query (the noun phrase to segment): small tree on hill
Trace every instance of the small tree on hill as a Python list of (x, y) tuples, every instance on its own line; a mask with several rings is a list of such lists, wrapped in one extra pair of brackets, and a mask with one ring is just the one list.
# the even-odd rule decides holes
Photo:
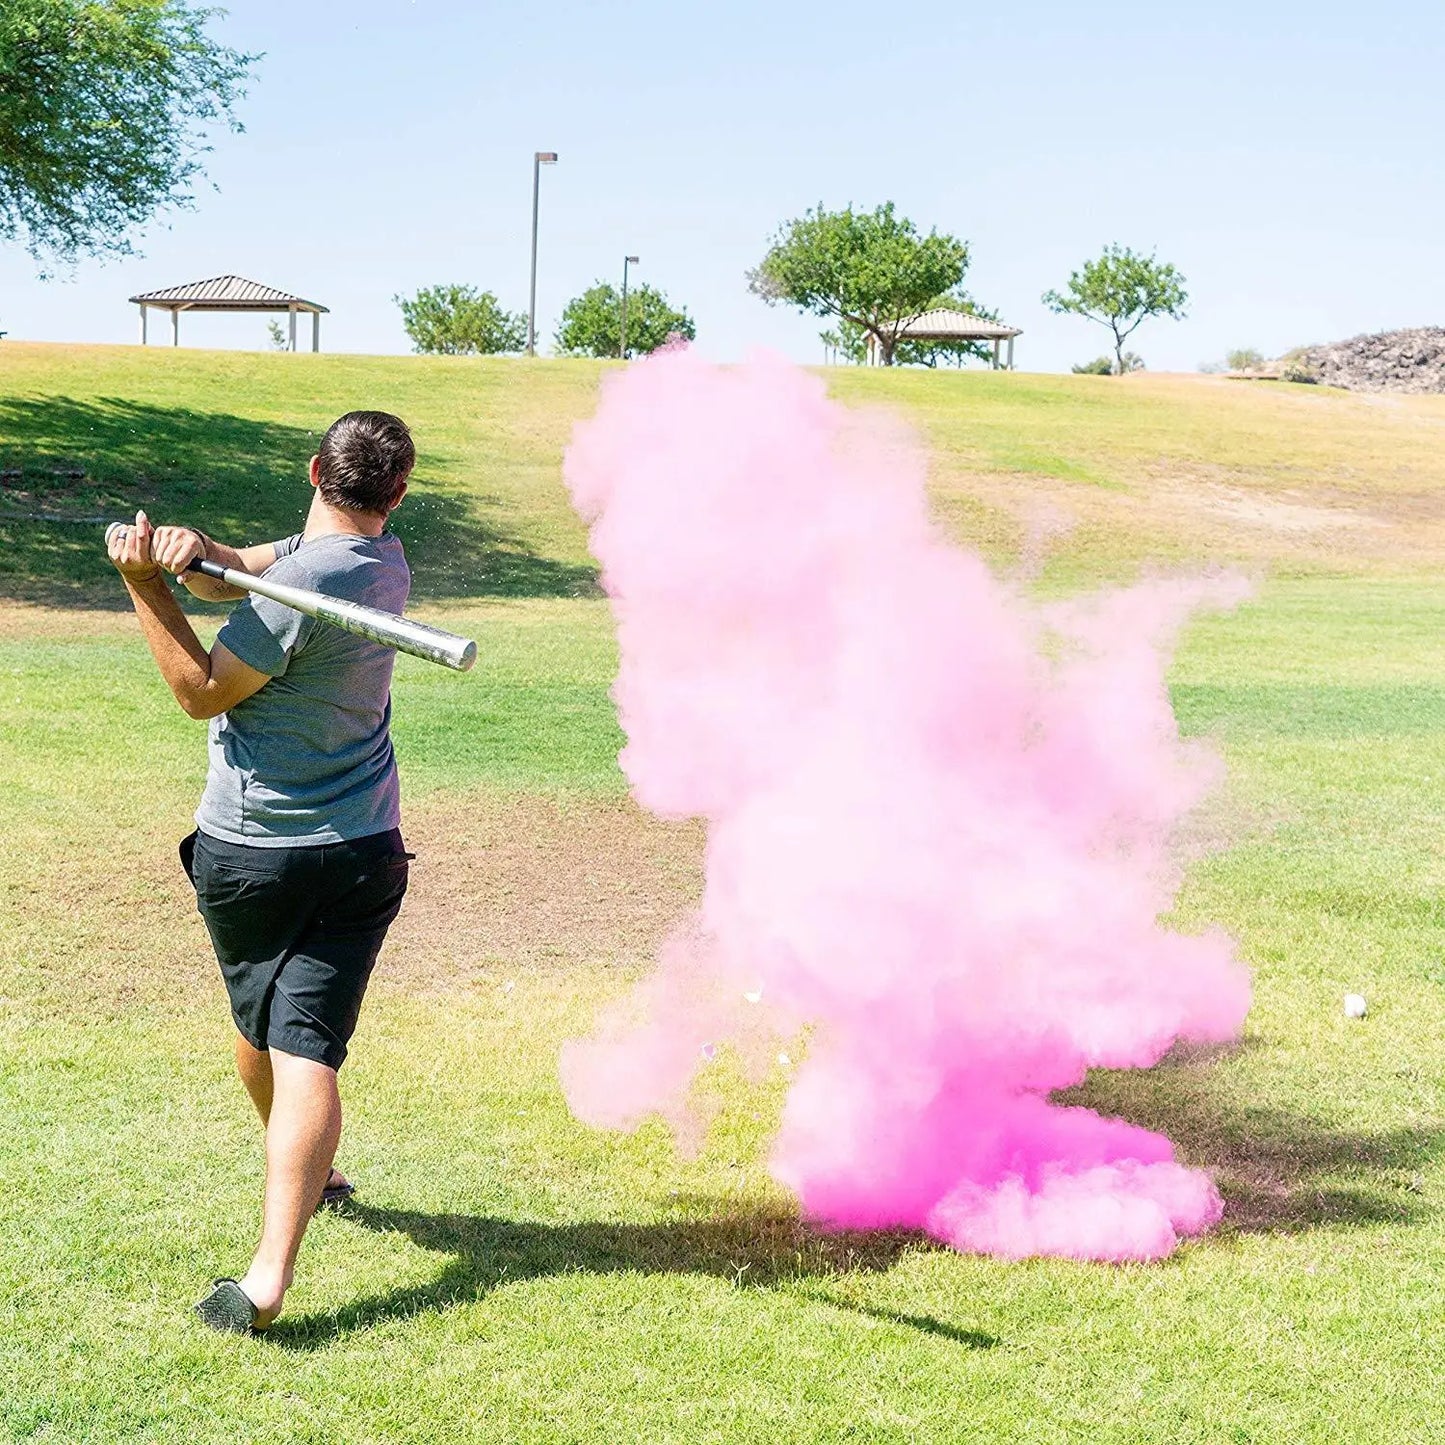
[(38, 261), (48, 256), (67, 264), (83, 254), (124, 254), (132, 250), (126, 235), (163, 208), (189, 204), (191, 183), (200, 169), (205, 127), (218, 121), (240, 131), (231, 111), (256, 58), (218, 44), (205, 31), (216, 11), (181, 0), (4, 0), (0, 5), (0, 240), (20, 240)]
[(896, 215), (891, 201), (871, 212), (825, 211), (821, 205), (779, 229), (761, 263), (748, 275), (750, 289), (769, 304), (785, 303), (814, 314), (838, 318), (840, 349), (848, 349), (846, 326), (875, 339), (885, 365), (895, 365), (901, 331), (936, 301), (960, 285), (969, 260), (966, 242), (932, 231), (923, 237), (910, 220)]
[(524, 347), (526, 336), (525, 316), (504, 311), (491, 291), (480, 291), (469, 285), (451, 284), (423, 288), (413, 297), (393, 296), (402, 311), (404, 327), (417, 353), (466, 355), (518, 352)]
[[(621, 297), (618, 288), (600, 281), (566, 305), (554, 340), (563, 355), (617, 358), (621, 344)], [(627, 290), (627, 355), (648, 355), (676, 335), (692, 341), (696, 336), (695, 322), (685, 311), (671, 306), (663, 292), (645, 284)]]
[(1043, 303), (1056, 313), (1080, 315), (1111, 328), (1115, 341), (1116, 375), (1138, 368), (1130, 366), (1124, 348), (1125, 341), (1145, 319), (1163, 314), (1181, 320), (1188, 299), (1184, 279), (1171, 264), (1159, 264), (1153, 255), (1142, 256), (1117, 245), (1106, 246), (1101, 256), (1071, 274), (1066, 292), (1049, 291), (1042, 296)]

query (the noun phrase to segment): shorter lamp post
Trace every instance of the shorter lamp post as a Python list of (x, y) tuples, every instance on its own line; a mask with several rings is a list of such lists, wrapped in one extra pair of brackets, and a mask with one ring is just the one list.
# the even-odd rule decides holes
[(535, 356), (535, 323), (540, 168), (544, 164), (555, 164), (559, 158), (556, 152), (535, 152), (534, 157), (534, 178), (532, 219), (530, 284), (526, 356)]
[(627, 310), (628, 288), (628, 269), (631, 264), (639, 264), (639, 258), (635, 256), (625, 256), (621, 298), (620, 333), (620, 342), (619, 355), (625, 362), (627, 355)]

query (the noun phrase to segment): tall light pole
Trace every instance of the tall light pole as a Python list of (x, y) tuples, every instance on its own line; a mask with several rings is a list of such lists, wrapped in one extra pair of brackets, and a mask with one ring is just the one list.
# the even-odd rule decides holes
[(532, 218), (531, 263), (527, 341), (526, 352), (527, 356), (535, 356), (535, 324), (540, 169), (543, 164), (555, 164), (559, 158), (556, 152), (535, 152), (534, 157), (534, 177)]
[(626, 360), (627, 352), (626, 344), (627, 326), (628, 270), (630, 264), (639, 264), (639, 256), (625, 256), (621, 298), (620, 343), (619, 354), (621, 359)]

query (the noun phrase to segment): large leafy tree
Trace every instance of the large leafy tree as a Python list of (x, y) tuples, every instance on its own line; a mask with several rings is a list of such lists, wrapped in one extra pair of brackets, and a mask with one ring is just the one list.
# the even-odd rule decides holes
[(221, 12), (180, 0), (0, 0), (0, 240), (21, 240), (38, 262), (73, 262), (79, 255), (129, 252), (129, 233), (163, 209), (188, 204), (206, 146), (207, 127), (218, 122), (240, 131), (232, 110), (255, 58), (219, 44), (207, 35), (207, 24)]
[[(567, 356), (618, 357), (621, 345), (621, 297), (618, 288), (600, 281), (565, 306), (555, 340), (560, 351)], [(696, 335), (695, 323), (685, 310), (672, 307), (663, 292), (646, 284), (629, 289), (627, 299), (627, 355), (650, 354), (676, 335), (692, 341)]]
[(1116, 244), (1106, 247), (1100, 257), (1071, 274), (1065, 293), (1051, 290), (1043, 295), (1043, 303), (1058, 314), (1076, 314), (1109, 327), (1114, 336), (1116, 375), (1136, 368), (1129, 365), (1124, 348), (1126, 339), (1148, 318), (1163, 315), (1182, 320), (1188, 299), (1184, 278), (1173, 265), (1158, 262), (1152, 253), (1146, 257)]
[[(952, 340), (931, 340), (902, 337), (897, 342), (893, 360), (895, 365), (916, 365), (935, 368), (942, 364), (961, 366), (971, 359), (992, 363), (993, 355), (991, 343), (980, 341)], [(854, 364), (863, 364), (867, 354), (867, 332), (857, 323), (845, 319), (833, 330), (820, 333), (820, 339)], [(998, 314), (981, 306), (960, 287), (952, 292), (936, 297), (924, 308), (924, 313), (937, 309), (959, 311), (982, 320), (998, 321)]]
[(526, 337), (526, 315), (506, 312), (491, 291), (480, 291), (469, 285), (451, 284), (423, 288), (410, 298), (397, 295), (393, 299), (401, 307), (404, 327), (417, 352), (438, 354), (490, 354), (522, 351)]
[(855, 212), (851, 206), (833, 213), (819, 206), (780, 228), (759, 266), (749, 273), (750, 289), (770, 304), (784, 303), (817, 315), (831, 317), (875, 339), (884, 365), (899, 361), (900, 333), (939, 298), (959, 287), (969, 261), (967, 243), (933, 230), (923, 236), (909, 219), (898, 216), (891, 201), (870, 212)]

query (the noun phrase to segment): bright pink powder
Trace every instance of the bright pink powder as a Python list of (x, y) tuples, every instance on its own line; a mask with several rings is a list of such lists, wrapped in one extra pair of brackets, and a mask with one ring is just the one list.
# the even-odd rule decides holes
[(998, 579), (979, 557), (945, 540), (929, 516), (923, 454), (898, 423), (830, 402), (819, 379), (773, 357), (719, 369), (684, 351), (655, 357), (609, 380), (595, 418), (579, 426), (564, 469), (613, 603), (622, 659), (614, 694), (628, 741), (620, 760), (641, 805), (664, 817), (707, 819), (706, 887), (699, 912), (664, 946), (657, 971), (586, 1040), (565, 1047), (561, 1074), (573, 1112), (595, 1125), (629, 1128), (654, 1111), (682, 1127), (690, 1084), (718, 1044), (731, 1043), (760, 1075), (787, 1049), (796, 1063), (771, 1166), (813, 1219), (837, 1226), (917, 1226), (960, 1249), (1003, 1255), (1153, 1260), (1220, 1218), (1221, 1202), (1208, 1176), (1177, 1164), (1167, 1138), (1048, 1099), (1095, 1067), (1150, 1067), (1178, 1040), (1219, 1041), (1235, 1035), (1249, 1006), (1249, 982), (1224, 935), (1184, 936), (1160, 926), (1178, 885), (1168, 849), (1177, 824), (1218, 780), (1216, 757), (1179, 737), (1163, 678), (1167, 646), (1194, 608), (1237, 601), (1234, 584), (1159, 582), (1047, 607)]

